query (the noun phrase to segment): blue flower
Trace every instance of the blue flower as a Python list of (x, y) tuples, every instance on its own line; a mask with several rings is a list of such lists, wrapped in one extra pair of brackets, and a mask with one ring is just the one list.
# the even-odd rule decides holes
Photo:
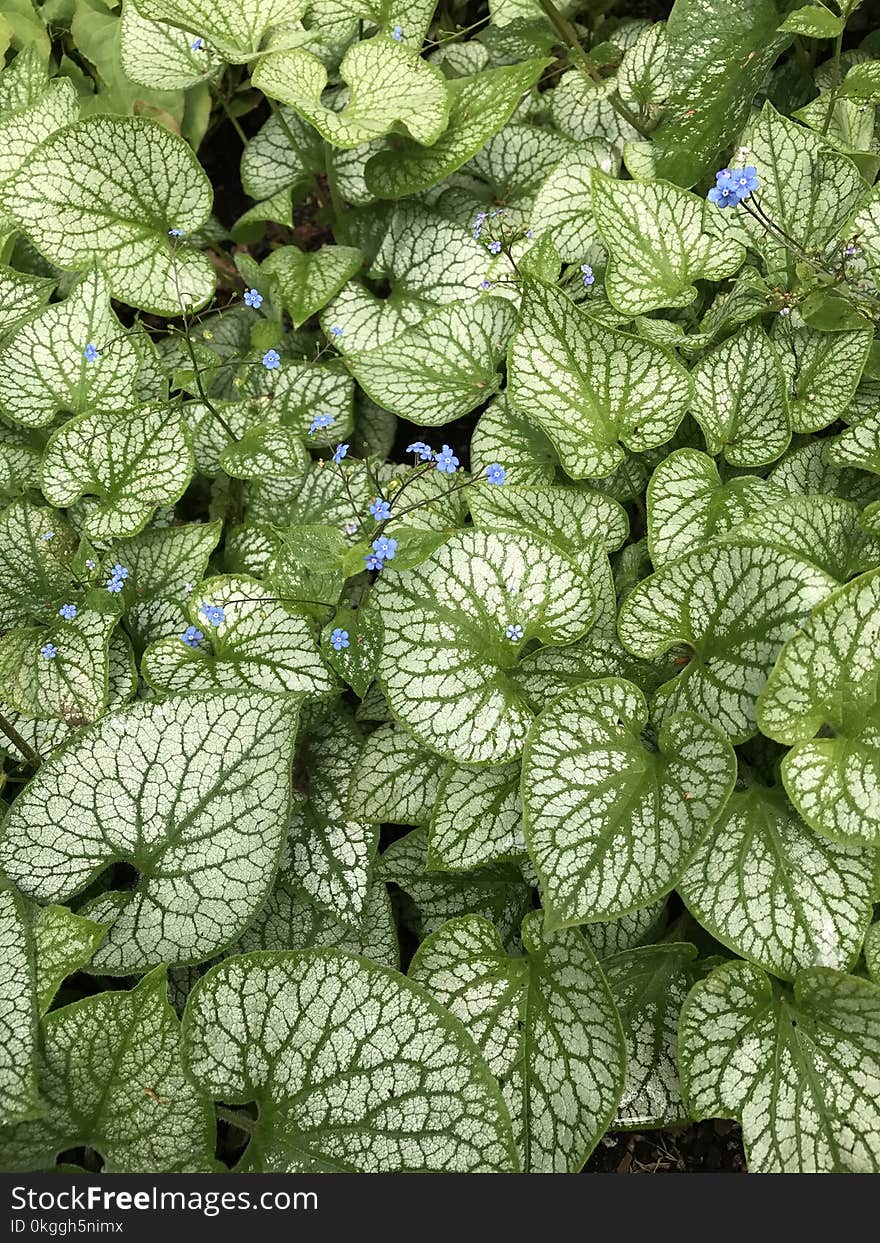
[(505, 637), (509, 640), (514, 641), (518, 641), (522, 639), (524, 634), (522, 626), (518, 624), (507, 625), (505, 632)]
[(96, 562), (92, 559), (86, 559), (85, 564), (85, 568), (90, 571), (94, 570), (96, 567)]
[(391, 34), (392, 39), (398, 42), (402, 41), (403, 37), (403, 28), (397, 23), (393, 28)]
[(741, 201), (759, 188), (760, 183), (755, 166), (747, 166), (743, 168), (732, 170), (732, 180), (737, 189)]
[(506, 480), (506, 471), (497, 463), (493, 463), (487, 466), (485, 473), (488, 483), (499, 486), (504, 484)]
[(323, 413), (314, 417), (309, 428), (309, 436), (314, 435), (316, 431), (329, 427), (333, 422), (333, 416), (328, 413)]
[(480, 288), (485, 291), (489, 291), (492, 287), (492, 283), (487, 279), (485, 279), (480, 282)]
[(118, 563), (116, 563), (112, 568), (111, 572), (112, 576), (121, 580), (124, 581), (128, 578), (129, 572), (127, 568)]
[(424, 442), (414, 442), (406, 448), (407, 454), (417, 454), (421, 461), (428, 461), (432, 460), (434, 456), (434, 452), (430, 446)]
[(254, 309), (259, 309), (263, 301), (263, 296), (256, 289), (248, 288), (245, 292), (243, 298), (245, 305)]
[(50, 541), (55, 537), (55, 533), (52, 529), (41, 534), (41, 539), (44, 541)]
[(269, 349), (262, 357), (261, 361), (263, 366), (268, 370), (272, 370), (280, 368), (281, 362), (280, 356), (275, 349)]
[(51, 660), (57, 656), (57, 648), (53, 643), (48, 642), (40, 648), (40, 654), (44, 659)]
[(332, 337), (339, 338), (343, 335), (343, 330), (341, 326), (336, 325), (331, 327), (329, 331)]
[(595, 278), (592, 267), (588, 264), (585, 263), (581, 265), (580, 270), (582, 274), (582, 281), (585, 288), (592, 286), (595, 282)]
[(189, 625), (181, 637), (183, 643), (192, 648), (196, 648), (204, 638), (204, 633), (194, 625)]
[(491, 254), (496, 255), (500, 253), (501, 249), (501, 242), (498, 240), (494, 240), (488, 243), (487, 249)]
[(196, 37), (193, 41), (191, 45), (191, 50), (195, 52), (203, 50), (204, 46), (204, 40), (200, 37)]
[(530, 228), (526, 230), (524, 235), (526, 239), (530, 239), (534, 237), (533, 230)]
[(384, 562), (383, 558), (373, 553), (369, 553), (364, 556), (365, 568), (368, 570), (382, 570)]
[(184, 231), (179, 228), (172, 228), (168, 230), (168, 236), (176, 239), (184, 237)]
[(331, 645), (337, 652), (350, 646), (349, 631), (339, 628), (335, 628), (331, 634), (330, 639)]
[(92, 343), (88, 343), (83, 352), (83, 356), (88, 363), (94, 363), (100, 354), (96, 346)]
[(454, 455), (450, 446), (444, 444), (440, 452), (435, 454), (435, 459), (437, 464), (436, 469), (441, 473), (445, 473), (454, 474), (459, 464), (459, 459)]
[[(723, 168), (716, 173), (716, 185), (708, 191), (707, 199), (721, 208), (736, 206), (743, 197), (747, 197), (751, 191), (746, 184), (738, 184), (737, 177), (741, 174), (745, 174), (747, 170), (732, 170), (728, 168)], [(746, 183), (752, 180), (751, 176), (746, 176)], [(757, 180), (755, 176), (753, 189), (757, 187)], [(751, 174), (756, 170), (751, 169)]]
[(382, 521), (390, 518), (390, 505), (388, 501), (380, 498), (376, 498), (369, 504), (369, 513), (378, 521)]
[(474, 239), (479, 239), (482, 231), (482, 227), (488, 216), (488, 212), (483, 211), (478, 213), (475, 218), (473, 225), (473, 235)]
[(78, 611), (76, 606), (72, 603), (65, 603), (58, 610), (59, 614), (64, 620), (71, 621), (77, 616)]
[(225, 620), (225, 612), (222, 606), (210, 604), (203, 601), (200, 607), (200, 612), (208, 624), (215, 626), (222, 624)]
[(347, 454), (350, 447), (350, 444), (339, 444), (332, 455), (332, 461), (336, 464), (340, 464)]
[(372, 542), (371, 546), (376, 555), (384, 561), (394, 559), (398, 545), (397, 539), (381, 536)]
[(123, 588), (123, 581), (113, 576), (106, 581), (106, 590), (111, 594), (120, 594)]

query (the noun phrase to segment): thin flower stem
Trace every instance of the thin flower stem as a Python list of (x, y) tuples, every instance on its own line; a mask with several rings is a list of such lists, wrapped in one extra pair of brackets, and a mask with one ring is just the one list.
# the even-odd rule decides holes
[(840, 83), (840, 75), (842, 44), (844, 31), (842, 29), (835, 42), (832, 66), (832, 82), (830, 87), (828, 104), (822, 126), (821, 133), (824, 137), (828, 133), (833, 115)]
[(188, 314), (180, 290), (176, 263), (173, 267), (174, 280), (178, 301), (181, 307), (181, 317), (183, 321), (183, 335), (187, 351), (193, 367), (198, 393), (206, 407), (222, 426), (234, 444), (237, 439), (236, 434), (225, 418), (221, 415), (207, 395), (202, 379), (200, 366), (191, 339)]
[(0, 714), (0, 730), (22, 755), (28, 763), (36, 767), (40, 766), (40, 757), (29, 745), (6, 717)]

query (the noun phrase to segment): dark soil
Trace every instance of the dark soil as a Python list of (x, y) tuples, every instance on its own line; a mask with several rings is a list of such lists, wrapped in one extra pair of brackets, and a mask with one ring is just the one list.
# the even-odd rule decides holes
[(710, 1120), (686, 1126), (641, 1133), (619, 1132), (605, 1135), (586, 1164), (583, 1173), (673, 1174), (678, 1173), (747, 1173), (740, 1129), (735, 1123), (725, 1120)]

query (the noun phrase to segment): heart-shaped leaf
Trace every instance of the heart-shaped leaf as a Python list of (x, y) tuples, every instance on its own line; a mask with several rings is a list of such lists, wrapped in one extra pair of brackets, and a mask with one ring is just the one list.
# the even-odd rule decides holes
[(731, 465), (743, 467), (766, 464), (781, 456), (787, 447), (791, 436), (785, 377), (776, 349), (759, 325), (748, 325), (700, 360), (692, 373), (694, 388), (693, 412), (704, 433), (708, 452), (714, 455), (722, 454)]
[(788, 381), (791, 421), (794, 432), (806, 432), (820, 430), (846, 414), (862, 374), (872, 339), (870, 328), (831, 333), (818, 331), (808, 325), (777, 321), (773, 335), (779, 358)]
[(774, 549), (733, 544), (700, 548), (668, 564), (638, 584), (621, 606), (619, 621), (620, 640), (633, 654), (649, 660), (679, 644), (688, 644), (693, 653), (682, 657), (682, 672), (657, 690), (655, 704), (663, 717), (686, 709), (718, 724), (736, 744), (756, 733), (755, 704), (784, 642), (804, 624), (812, 609), (833, 589), (834, 581), (813, 566)]
[(389, 723), (380, 727), (365, 738), (351, 773), (347, 807), (349, 815), (370, 823), (420, 824), (430, 817), (438, 790), (440, 777), (445, 767), (443, 760), (427, 751), (404, 730)]
[[(758, 722), (763, 733), (793, 747), (782, 762), (782, 776), (789, 799), (811, 827), (834, 841), (880, 845), (880, 756), (877, 751), (880, 726), (877, 701), (880, 630), (880, 570), (873, 570), (835, 591), (816, 608), (799, 633), (792, 636), (783, 649), (758, 703)], [(830, 726), (830, 736), (818, 736), (824, 725)]]
[(523, 857), (526, 853), (520, 796), (520, 765), (514, 763), (484, 768), (471, 768), (450, 764), (443, 773), (428, 831), (427, 867), (431, 870), (462, 872), (496, 862)]
[(377, 673), (393, 713), (423, 745), (462, 763), (501, 763), (516, 758), (522, 747), (532, 715), (514, 684), (509, 672), (518, 661), (523, 643), (533, 640), (561, 646), (580, 636), (588, 626), (594, 610), (592, 588), (573, 563), (561, 553), (524, 535), (466, 532), (455, 535), (415, 569), (397, 575), (389, 565), (375, 587), (370, 607), (381, 611), (385, 639)]
[(26, 166), (41, 143), (52, 134), (76, 121), (80, 112), (75, 88), (69, 80), (62, 78), (47, 85), (36, 101), (0, 120), (0, 199), (2, 199), (6, 186), (20, 169)]
[(735, 782), (736, 766), (732, 748), (717, 727), (688, 712), (666, 719), (655, 743), (642, 737), (649, 716), (643, 696), (635, 685), (618, 679), (592, 681), (561, 696), (540, 714), (530, 731), (523, 757), (522, 790), (527, 848), (542, 885), (547, 927), (554, 928), (615, 917), (650, 903), (674, 886), (727, 800)]
[(821, 967), (799, 973), (792, 996), (776, 988), (760, 968), (740, 961), (721, 965), (691, 991), (682, 1011), (680, 1030), (680, 1065), (684, 1097), (694, 1118), (729, 1117), (740, 1119), (750, 1170), (757, 1173), (876, 1172), (880, 1169), (880, 1110), (873, 1086), (880, 1072), (880, 988), (867, 981)]
[(0, 680), (6, 701), (17, 711), (34, 718), (56, 718), (80, 725), (96, 720), (107, 706), (109, 686), (109, 640), (118, 619), (116, 612), (81, 609), (71, 621), (54, 615), (51, 625), (10, 630), (0, 638)]
[(580, 559), (591, 542), (599, 541), (609, 552), (618, 549), (627, 537), (629, 525), (627, 514), (623, 507), (611, 497), (584, 487), (549, 485), (528, 487), (505, 483), (502, 488), (488, 484), (470, 490), (470, 506), (475, 527), (489, 529), (517, 529), (543, 539), (550, 538), (560, 548), (576, 560)]
[(105, 926), (74, 913), (65, 906), (48, 906), (36, 909), (33, 921), (37, 996), (40, 1015), (45, 1014), (50, 1008), (63, 981), (86, 964), (100, 944), (107, 931)]
[(811, 562), (841, 582), (880, 561), (880, 546), (876, 538), (868, 535), (861, 524), (862, 514), (858, 506), (852, 502), (832, 495), (812, 495), (808, 496), (789, 496), (782, 500), (776, 500), (742, 520), (730, 535), (730, 539), (760, 542), (790, 553), (800, 559)]
[[(184, 1056), (191, 1075), (207, 1093), (230, 1104), (258, 1101), (260, 1113), (248, 1150), (237, 1168), (252, 1172), (406, 1171), (491, 1172), (518, 1168), (508, 1115), (493, 1078), (462, 1025), (424, 991), (395, 972), (339, 951), (325, 950), (246, 955), (221, 962), (197, 983), (189, 998), (183, 1024)], [(360, 1037), (351, 1040), (351, 1015), (358, 1015)], [(337, 1108), (340, 1092), (347, 1101), (343, 1116)], [(325, 1016), (318, 1026), (314, 1021), (316, 1008)]]
[[(196, 38), (196, 32), (144, 17), (132, 0), (124, 0), (119, 31), (121, 66), (132, 81), (156, 90), (185, 90), (218, 74), (223, 66), (223, 60), (215, 51)], [(166, 7), (159, 1), (141, 0), (141, 7), (157, 9)], [(200, 9), (196, 8), (194, 14), (200, 15)]]
[(0, 1123), (4, 1127), (28, 1119), (39, 1117), (43, 1111), (38, 1092), (36, 1067), (37, 1053), (37, 1009), (33, 954), (25, 914), (20, 899), (7, 887), (0, 891), (0, 940), (3, 968), (0, 994)]
[(276, 282), (282, 302), (296, 328), (320, 311), (361, 267), (363, 256), (360, 250), (347, 246), (324, 246), (319, 251), (303, 252), (292, 246), (283, 246), (271, 254), (260, 269)]
[(222, 469), (233, 478), (258, 479), (268, 476), (281, 477), (299, 477), (307, 471), (311, 460), (298, 429), (266, 422), (251, 428), (236, 442), (227, 446), (220, 454), (219, 463)]
[(197, 309), (208, 301), (214, 292), (214, 270), (208, 259), (168, 234), (170, 229), (191, 233), (204, 223), (212, 204), (211, 185), (187, 144), (159, 123), (143, 118), (97, 115), (59, 131), (42, 144), (4, 191), (5, 203), (43, 255), (60, 268), (73, 271), (97, 263), (106, 271), (114, 297), (159, 315), (179, 315), (183, 309)]
[(568, 474), (576, 478), (609, 476), (625, 458), (618, 441), (637, 451), (662, 444), (671, 439), (691, 399), (691, 382), (684, 368), (665, 349), (605, 327), (579, 310), (561, 291), (529, 281), (525, 288), (519, 326), (509, 348), (509, 393), (513, 405), (541, 428), (552, 441)]
[(267, 33), (277, 27), (296, 26), (307, 7), (303, 0), (225, 0), (221, 7), (206, 0), (138, 0), (138, 7), (144, 16), (155, 21), (167, 22), (187, 30), (192, 26), (225, 53), (228, 59), (246, 61), (258, 52)]
[(524, 956), (508, 957), (494, 925), (474, 915), (449, 922), (421, 944), (408, 973), (470, 1029), (500, 1086), (511, 1117), (523, 1170), (528, 1173), (578, 1172), (611, 1119), (623, 1088), (624, 1044), (619, 1020), (604, 976), (578, 929), (568, 929), (549, 934), (542, 931), (540, 913), (532, 912), (523, 923)]
[[(218, 693), (134, 704), (103, 718), (48, 761), (8, 813), (0, 839), (0, 863), (23, 892), (41, 903), (63, 901), (82, 891), (114, 861), (125, 861), (139, 871), (134, 889), (110, 892), (87, 906), (83, 913), (100, 922), (115, 913), (115, 921), (92, 963), (101, 974), (132, 974), (160, 962), (185, 963), (203, 961), (237, 937), (269, 892), (286, 830), (289, 798), (288, 763), (296, 728), (298, 700), (263, 694)], [(140, 824), (148, 814), (151, 832), (145, 837)], [(58, 831), (58, 814), (64, 817), (64, 833)]]
[(616, 172), (617, 162), (608, 143), (598, 139), (588, 139), (559, 161), (543, 182), (535, 198), (532, 213), (535, 224), (533, 231), (538, 240), (548, 234), (560, 259), (566, 262), (577, 262), (584, 258), (597, 238), (597, 230), (592, 211), (591, 175), (595, 168), (610, 174)]

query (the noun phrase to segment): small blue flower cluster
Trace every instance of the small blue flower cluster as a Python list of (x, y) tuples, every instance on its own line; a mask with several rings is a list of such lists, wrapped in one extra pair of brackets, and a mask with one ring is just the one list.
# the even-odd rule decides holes
[(332, 456), (332, 460), (335, 464), (339, 465), (346, 456), (349, 450), (350, 445), (346, 443), (337, 446)]
[(391, 38), (397, 42), (401, 42), (404, 35), (403, 29), (399, 24), (395, 24), (391, 32)]
[(592, 267), (589, 264), (585, 263), (581, 265), (580, 270), (582, 274), (582, 282), (584, 287), (588, 288), (595, 283), (595, 278)]
[(336, 627), (330, 635), (330, 644), (337, 652), (350, 646), (350, 639), (348, 630)]
[(129, 577), (129, 572), (127, 568), (117, 563), (112, 568), (111, 573), (106, 582), (106, 588), (109, 593), (114, 594), (120, 594), (123, 588), (124, 582)]
[(755, 166), (747, 166), (739, 169), (723, 168), (716, 175), (716, 185), (709, 190), (707, 199), (721, 208), (734, 207), (747, 198), (760, 186)]
[(72, 603), (65, 603), (59, 608), (58, 613), (61, 618), (68, 621), (72, 621), (77, 616), (78, 612), (77, 606)]
[(312, 436), (320, 429), (325, 429), (332, 425), (334, 420), (332, 415), (328, 413), (323, 413), (314, 417), (310, 425), (308, 434)]
[(191, 648), (196, 648), (204, 638), (204, 633), (194, 625), (190, 625), (186, 629), (181, 637), (184, 644)]
[(384, 521), (390, 517), (390, 504), (387, 500), (380, 498), (376, 498), (369, 504), (369, 513), (378, 521)]
[(40, 654), (44, 659), (51, 660), (57, 656), (58, 649), (53, 643), (48, 642), (40, 648)]
[(90, 342), (86, 346), (83, 352), (83, 356), (87, 363), (91, 364), (95, 362), (99, 356), (99, 352), (96, 346)]
[(210, 626), (217, 626), (221, 624), (225, 621), (225, 612), (222, 606), (213, 604), (203, 601), (200, 606), (200, 612)]
[(386, 562), (394, 559), (398, 545), (398, 540), (385, 536), (380, 536), (371, 543), (372, 552), (365, 555), (365, 568), (369, 570), (381, 570)]

